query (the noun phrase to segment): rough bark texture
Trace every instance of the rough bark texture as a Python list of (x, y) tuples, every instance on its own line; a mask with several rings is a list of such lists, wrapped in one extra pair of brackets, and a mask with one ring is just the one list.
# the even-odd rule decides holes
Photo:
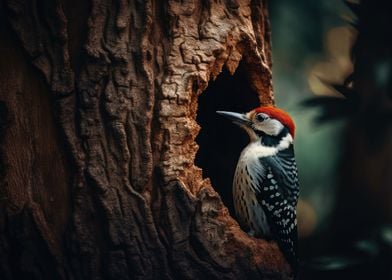
[(259, 94), (261, 104), (272, 104), (271, 60), (269, 24), (265, 1), (143, 1), (117, 1), (1, 0), (0, 125), (1, 156), (0, 273), (3, 279), (203, 279), (287, 279), (290, 271), (275, 243), (252, 238), (242, 232), (207, 179), (202, 179), (201, 170), (194, 165), (194, 157), (198, 148), (195, 142), (199, 127), (195, 120), (199, 96), (207, 86), (209, 80), (218, 76), (224, 66), (233, 74), (241, 60), (245, 63), (251, 85)]

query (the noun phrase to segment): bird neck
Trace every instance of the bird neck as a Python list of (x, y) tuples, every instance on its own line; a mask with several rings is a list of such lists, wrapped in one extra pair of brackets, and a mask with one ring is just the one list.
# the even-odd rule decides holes
[(258, 137), (258, 139), (250, 142), (244, 150), (243, 149), (242, 155), (245, 158), (256, 158), (280, 155), (286, 151), (290, 153), (293, 149), (293, 139), (290, 133), (285, 133), (284, 136), (279, 137), (279, 135), (275, 136), (270, 136)]
[(271, 135), (267, 134), (264, 132), (259, 132), (257, 133), (260, 138), (260, 141), (261, 145), (268, 147), (278, 147), (283, 139), (288, 139), (286, 140), (292, 143), (292, 138), (291, 136), (289, 140), (287, 136), (290, 135), (289, 132), (288, 128), (284, 127), (280, 132), (278, 135)]

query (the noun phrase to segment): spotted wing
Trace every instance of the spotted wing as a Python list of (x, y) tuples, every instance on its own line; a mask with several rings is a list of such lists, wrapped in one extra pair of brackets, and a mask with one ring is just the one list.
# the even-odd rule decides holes
[(299, 189), (296, 164), (293, 149), (281, 152), (274, 156), (264, 157), (259, 159), (264, 171), (258, 179), (258, 190), (257, 197), (259, 202), (262, 206), (265, 213), (273, 235), (287, 259), (292, 266), (293, 270), (296, 271), (298, 262), (297, 257), (297, 231), (296, 208), (298, 199)]

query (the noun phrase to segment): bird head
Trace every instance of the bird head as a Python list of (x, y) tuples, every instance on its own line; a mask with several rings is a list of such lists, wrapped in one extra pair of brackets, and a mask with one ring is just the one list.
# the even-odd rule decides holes
[(289, 133), (293, 139), (294, 138), (295, 130), (295, 126), (293, 121), (289, 114), (283, 110), (272, 106), (263, 106), (256, 108), (247, 113), (241, 114), (241, 113), (222, 111), (217, 111), (217, 113), (228, 118), (245, 130), (249, 135), (251, 141), (256, 141), (264, 136), (275, 137), (284, 137)]

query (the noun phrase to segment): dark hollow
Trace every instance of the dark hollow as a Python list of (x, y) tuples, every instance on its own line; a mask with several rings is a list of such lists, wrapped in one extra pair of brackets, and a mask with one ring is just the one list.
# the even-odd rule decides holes
[(199, 150), (195, 161), (196, 165), (202, 168), (204, 178), (210, 178), (214, 188), (220, 195), (224, 203), (228, 208), (232, 216), (235, 217), (233, 205), (232, 192), (232, 181), (237, 161), (242, 150), (245, 147), (249, 140), (246, 132), (227, 119), (217, 114), (217, 110), (240, 112), (246, 112), (260, 105), (257, 93), (251, 88), (244, 65), (241, 63), (232, 77), (225, 68), (215, 81), (210, 81), (206, 90), (200, 95), (198, 105), (197, 121), (202, 128), (196, 140), (199, 146)]

